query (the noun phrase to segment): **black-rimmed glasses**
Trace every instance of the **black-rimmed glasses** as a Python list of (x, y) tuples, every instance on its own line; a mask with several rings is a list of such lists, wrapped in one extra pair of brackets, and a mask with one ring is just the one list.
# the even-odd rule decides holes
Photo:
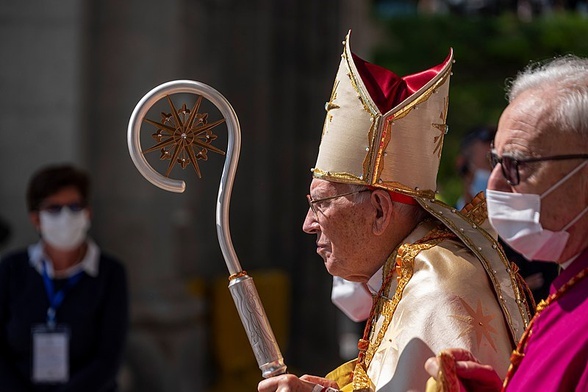
[(319, 212), (318, 208), (315, 204), (322, 202), (350, 195), (367, 191), (370, 191), (370, 189), (361, 189), (363, 190), (354, 191), (336, 195), (322, 198), (314, 199), (312, 199), (310, 195), (306, 195), (311, 210), (314, 214), (316, 219), (317, 217), (318, 219), (318, 212)]
[(515, 186), (520, 183), (519, 167), (521, 164), (528, 163), (546, 161), (582, 159), (588, 159), (588, 154), (575, 154), (528, 158), (517, 158), (506, 155), (500, 156), (494, 151), (490, 151), (489, 157), (492, 168), (494, 168), (497, 164), (501, 164), (502, 173), (504, 177), (510, 185)]

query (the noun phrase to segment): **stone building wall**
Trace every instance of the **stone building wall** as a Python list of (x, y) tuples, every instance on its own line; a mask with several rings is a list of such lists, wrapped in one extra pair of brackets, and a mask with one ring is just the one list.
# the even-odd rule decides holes
[[(232, 197), (230, 221), (233, 244), (243, 267), (264, 286), (264, 278), (275, 272), (286, 278), (280, 303), (267, 298), (269, 319), (276, 318), (287, 366), (294, 372), (324, 373), (339, 361), (333, 325), (338, 313), (329, 300), (331, 279), (314, 249), (314, 239), (301, 231), (312, 166), (316, 157), (324, 115), (323, 103), (328, 99), (341, 51), (340, 43), (349, 28), (354, 28), (354, 51), (369, 59), (369, 46), (377, 41), (368, 2), (327, 0), (323, 1), (151, 0), (25, 1), (0, 1), (0, 93), (0, 130), (3, 152), (0, 156), (0, 214), (12, 225), (12, 238), (1, 251), (25, 245), (37, 239), (27, 220), (23, 195), (29, 175), (41, 165), (68, 160), (90, 170), (94, 184), (92, 203), (94, 210), (92, 235), (102, 247), (122, 259), (128, 268), (132, 297), (132, 325), (126, 366), (121, 378), (127, 391), (208, 391), (218, 383), (220, 358), (213, 353), (215, 340), (223, 334), (242, 333), (240, 325), (220, 326), (212, 324), (215, 308), (235, 309), (214, 295), (216, 284), (226, 285), (227, 271), (217, 242), (214, 210), (223, 158), (212, 154), (201, 164), (203, 179), (198, 179), (190, 167), (183, 171), (174, 168), (172, 176), (187, 181), (186, 193), (174, 194), (158, 189), (143, 179), (131, 162), (126, 143), (128, 121), (135, 104), (152, 88), (171, 79), (193, 79), (215, 87), (232, 103), (241, 123), (243, 144)], [(246, 345), (234, 348), (240, 352), (250, 350)], [(254, 368), (253, 381), (259, 379), (259, 371)], [(221, 134), (218, 145), (227, 141)]]

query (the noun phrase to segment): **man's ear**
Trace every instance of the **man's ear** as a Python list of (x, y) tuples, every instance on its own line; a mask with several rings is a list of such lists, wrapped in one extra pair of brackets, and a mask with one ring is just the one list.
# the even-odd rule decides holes
[(376, 212), (375, 219), (373, 223), (373, 231), (375, 235), (379, 235), (383, 234), (390, 224), (392, 220), (393, 208), (393, 204), (390, 195), (386, 190), (381, 189), (377, 189), (371, 192), (370, 200)]

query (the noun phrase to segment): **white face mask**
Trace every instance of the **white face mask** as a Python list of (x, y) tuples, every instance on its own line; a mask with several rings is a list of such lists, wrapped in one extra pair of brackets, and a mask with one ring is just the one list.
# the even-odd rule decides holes
[(575, 218), (560, 230), (555, 232), (543, 229), (540, 220), (541, 199), (553, 191), (586, 165), (588, 161), (581, 164), (542, 194), (524, 194), (487, 190), (487, 202), (489, 221), (502, 239), (511, 247), (529, 260), (548, 261), (557, 261), (561, 256), (570, 235), (566, 230), (578, 221), (588, 211), (588, 207), (584, 208)]
[(89, 214), (87, 210), (73, 212), (67, 207), (62, 207), (59, 213), (53, 213), (46, 211), (39, 211), (41, 238), (50, 245), (60, 250), (72, 250), (79, 246), (85, 241), (87, 232), (90, 226)]
[(360, 322), (367, 319), (371, 310), (373, 301), (371, 295), (361, 283), (348, 281), (335, 275), (333, 278), (333, 285), (331, 297), (332, 302), (352, 320), (356, 322)]

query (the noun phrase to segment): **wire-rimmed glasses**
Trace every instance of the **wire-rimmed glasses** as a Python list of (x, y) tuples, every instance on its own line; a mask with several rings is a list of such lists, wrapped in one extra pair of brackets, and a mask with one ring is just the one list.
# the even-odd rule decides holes
[(307, 199), (311, 210), (314, 214), (315, 218), (319, 219), (318, 218), (318, 214), (319, 210), (317, 206), (317, 203), (323, 202), (325, 201), (334, 199), (350, 195), (367, 191), (371, 190), (366, 188), (366, 189), (348, 192), (341, 194), (336, 195), (322, 198), (314, 199), (313, 200), (309, 194), (305, 195)]

